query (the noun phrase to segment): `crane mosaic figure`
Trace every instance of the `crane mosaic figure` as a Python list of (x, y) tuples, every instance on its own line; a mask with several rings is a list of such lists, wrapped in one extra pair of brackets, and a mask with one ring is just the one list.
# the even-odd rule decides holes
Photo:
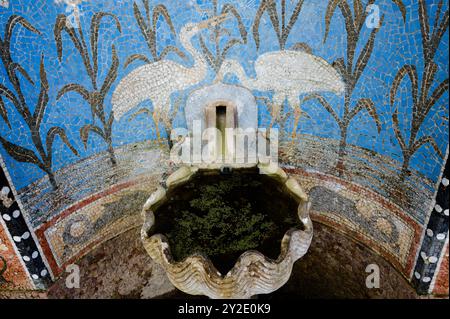
[(251, 90), (264, 91), (269, 91), (273, 92), (272, 107), (272, 120), (270, 126), (271, 128), (283, 104), (286, 100), (295, 113), (295, 119), (293, 137), (296, 137), (296, 130), (302, 112), (299, 96), (300, 94), (324, 92), (332, 92), (339, 95), (343, 93), (345, 89), (345, 85), (337, 71), (327, 62), (324, 59), (303, 51), (285, 50), (265, 53), (259, 56), (255, 63), (256, 78), (251, 78), (247, 76), (242, 66), (238, 61), (230, 59), (225, 60), (221, 67), (215, 81), (221, 81), (226, 74), (233, 74), (237, 77), (241, 84)]
[[(113, 94), (112, 99), (113, 110), (115, 119), (119, 119), (126, 113), (142, 102), (147, 100), (151, 100), (153, 104), (153, 112), (152, 116), (156, 127), (156, 132), (158, 140), (160, 140), (160, 134), (158, 124), (160, 119), (168, 114), (170, 107), (170, 98), (173, 93), (185, 90), (199, 83), (206, 77), (208, 68), (207, 63), (202, 54), (196, 50), (191, 42), (192, 38), (203, 29), (216, 25), (227, 19), (227, 15), (220, 15), (198, 23), (188, 23), (181, 29), (180, 36), (180, 41), (182, 45), (193, 57), (194, 63), (192, 67), (186, 67), (173, 61), (165, 59), (139, 67), (123, 78), (118, 85)], [(165, 122), (166, 130), (170, 129)]]

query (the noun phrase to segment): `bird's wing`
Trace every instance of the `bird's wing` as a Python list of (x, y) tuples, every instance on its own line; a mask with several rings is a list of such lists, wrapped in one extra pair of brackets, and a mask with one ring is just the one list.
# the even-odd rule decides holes
[[(120, 119), (126, 113), (144, 101), (149, 100), (156, 104), (156, 100), (160, 101), (168, 98), (173, 91), (171, 87), (176, 76), (176, 64), (168, 60), (164, 60), (154, 63), (145, 65), (137, 68), (122, 79), (114, 91), (112, 98), (112, 105), (115, 119)], [(161, 107), (161, 105), (154, 105), (154, 108)]]
[(259, 57), (255, 65), (255, 69), (260, 80), (267, 78), (267, 82), (274, 86), (279, 86), (279, 88), (287, 88), (298, 91), (299, 93), (322, 92), (334, 92), (339, 94), (343, 92), (345, 87), (341, 77), (338, 73), (330, 64), (320, 57), (301, 51), (292, 51), (286, 50), (266, 53)]

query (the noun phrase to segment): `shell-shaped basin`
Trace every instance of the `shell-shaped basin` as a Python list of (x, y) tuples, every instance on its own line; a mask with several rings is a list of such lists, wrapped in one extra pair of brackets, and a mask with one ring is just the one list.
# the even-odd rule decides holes
[(144, 220), (141, 235), (144, 247), (151, 258), (162, 266), (173, 285), (183, 292), (193, 295), (204, 295), (214, 299), (245, 299), (255, 295), (271, 293), (284, 285), (289, 279), (294, 263), (307, 253), (314, 233), (309, 214), (310, 205), (307, 197), (296, 180), (288, 177), (284, 171), (274, 164), (266, 165), (258, 164), (259, 174), (265, 174), (281, 185), (298, 204), (297, 211), (291, 212), (300, 222), (304, 226), (287, 229), (281, 241), (280, 253), (276, 259), (272, 259), (255, 250), (249, 250), (241, 254), (230, 271), (225, 274), (221, 274), (214, 265), (209, 257), (200, 253), (194, 253), (177, 262), (172, 255), (168, 239), (164, 234), (156, 233), (154, 212), (162, 205), (169, 200), (168, 195), (172, 189), (189, 181), (199, 170), (195, 167), (182, 167), (169, 176), (164, 187), (160, 186), (150, 197), (145, 204), (142, 213)]

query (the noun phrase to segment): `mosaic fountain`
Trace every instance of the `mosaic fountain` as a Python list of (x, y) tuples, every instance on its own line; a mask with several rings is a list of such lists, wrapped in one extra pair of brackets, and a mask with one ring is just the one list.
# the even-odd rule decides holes
[[(283, 286), (289, 279), (294, 263), (307, 253), (313, 234), (313, 229), (309, 214), (310, 205), (307, 197), (295, 179), (290, 177), (275, 163), (255, 161), (256, 163), (238, 164), (234, 162), (184, 165), (170, 175), (164, 183), (150, 197), (145, 204), (142, 213), (144, 220), (141, 235), (145, 249), (152, 259), (162, 266), (172, 284), (183, 292), (194, 295), (203, 295), (213, 298), (249, 298), (255, 295), (273, 292)], [(169, 241), (165, 235), (158, 232), (158, 218), (155, 213), (161, 207), (171, 201), (172, 193), (187, 183), (204, 174), (210, 174), (210, 179), (221, 175), (221, 171), (240, 174), (240, 170), (250, 170), (257, 175), (263, 175), (285, 192), (296, 204), (291, 214), (301, 226), (285, 229), (280, 244), (278, 257), (270, 258), (255, 250), (248, 250), (241, 254), (228, 272), (221, 273), (208, 256), (201, 253), (194, 253), (179, 261), (173, 257)], [(232, 85), (216, 84), (193, 92), (189, 97), (186, 108), (187, 123), (193, 123), (195, 119), (202, 121), (202, 127), (218, 127), (224, 122), (226, 128), (257, 128), (256, 102), (252, 94), (246, 89)]]

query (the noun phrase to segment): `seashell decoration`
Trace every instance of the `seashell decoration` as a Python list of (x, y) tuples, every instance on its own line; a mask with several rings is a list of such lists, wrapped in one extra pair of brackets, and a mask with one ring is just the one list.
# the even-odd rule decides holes
[[(217, 270), (208, 257), (198, 254), (192, 254), (180, 262), (176, 262), (171, 255), (169, 244), (165, 236), (161, 234), (152, 234), (152, 227), (155, 223), (155, 217), (153, 213), (166, 199), (166, 189), (159, 187), (150, 197), (144, 206), (142, 213), (144, 220), (144, 224), (141, 231), (141, 238), (146, 251), (153, 260), (162, 266), (173, 285), (183, 292), (193, 295), (204, 295), (214, 299), (246, 299), (255, 295), (271, 293), (284, 285), (290, 277), (294, 263), (307, 253), (312, 240), (313, 234), (313, 228), (309, 213), (310, 204), (307, 197), (295, 179), (289, 178), (285, 172), (278, 167), (259, 164), (260, 173), (265, 174), (283, 183), (299, 204), (297, 214), (304, 226), (304, 230), (296, 229), (291, 229), (286, 232), (281, 243), (281, 251), (277, 260), (273, 260), (266, 257), (258, 251), (250, 250), (245, 252), (240, 256), (232, 269), (224, 276)], [(168, 179), (171, 183), (166, 183), (167, 187), (171, 188), (187, 181), (195, 174), (198, 168), (182, 167), (171, 175)]]

